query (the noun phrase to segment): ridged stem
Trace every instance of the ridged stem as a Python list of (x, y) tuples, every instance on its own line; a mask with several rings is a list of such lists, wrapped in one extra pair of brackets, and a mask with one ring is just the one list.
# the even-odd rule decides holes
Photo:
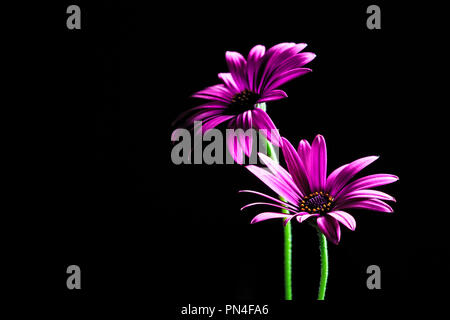
[(321, 274), (319, 288), (318, 296), (317, 300), (324, 300), (325, 298), (325, 294), (328, 275), (328, 258), (327, 241), (325, 235), (319, 230), (317, 230), (319, 238), (319, 242), (321, 261)]

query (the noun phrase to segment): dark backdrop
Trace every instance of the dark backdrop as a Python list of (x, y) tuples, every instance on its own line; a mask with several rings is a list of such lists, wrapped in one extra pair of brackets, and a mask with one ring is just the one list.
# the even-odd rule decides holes
[[(70, 31), (65, 28), (65, 9), (69, 3), (51, 7), (48, 33), (33, 41), (38, 73), (34, 85), (43, 101), (31, 112), (28, 157), (24, 162), (26, 196), (13, 219), (20, 232), (15, 235), (22, 249), (13, 252), (27, 263), (10, 262), (23, 276), (36, 260), (41, 274), (32, 289), (23, 277), (16, 287), (23, 293), (35, 289), (69, 308), (97, 305), (113, 307), (124, 305), (148, 312), (147, 305), (175, 316), (183, 304), (229, 303), (242, 301), (271, 302), (274, 309), (306, 307), (315, 299), (319, 277), (319, 257), (317, 237), (310, 227), (293, 223), (293, 279), (295, 304), (283, 305), (282, 230), (279, 220), (249, 225), (257, 209), (240, 212), (239, 208), (256, 197), (236, 193), (242, 189), (267, 190), (260, 181), (239, 165), (175, 165), (170, 161), (172, 123), (179, 113), (200, 103), (189, 96), (196, 91), (218, 82), (216, 73), (226, 71), (224, 51), (233, 50), (247, 54), (252, 45), (263, 44), (268, 47), (280, 42), (305, 42), (318, 57), (309, 65), (314, 71), (285, 85), (289, 98), (268, 104), (268, 111), (283, 135), (296, 145), (301, 137), (311, 140), (319, 133), (326, 137), (330, 170), (365, 155), (381, 155), (379, 159), (362, 173), (394, 173), (401, 181), (380, 189), (397, 197), (393, 214), (353, 211), (358, 226), (355, 232), (343, 230), (341, 245), (329, 245), (330, 270), (327, 300), (350, 305), (356, 301), (374, 304), (438, 297), (442, 270), (448, 267), (442, 256), (446, 251), (444, 217), (448, 208), (446, 190), (436, 184), (445, 179), (444, 135), (445, 121), (436, 92), (443, 87), (431, 73), (438, 64), (438, 33), (426, 31), (430, 24), (418, 19), (437, 9), (379, 3), (382, 11), (382, 30), (368, 30), (365, 25), (369, 3), (277, 2), (273, 4), (228, 2), (213, 4), (120, 4), (78, 2), (82, 10), (82, 29)], [(66, 267), (77, 263), (82, 269), (82, 291), (68, 291), (65, 285)], [(365, 269), (373, 263), (381, 267), (382, 290), (367, 290)]]

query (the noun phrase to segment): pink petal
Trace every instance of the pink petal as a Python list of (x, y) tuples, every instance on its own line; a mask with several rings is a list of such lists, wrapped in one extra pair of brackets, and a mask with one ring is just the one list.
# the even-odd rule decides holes
[(332, 216), (334, 218), (345, 226), (349, 229), (353, 231), (355, 230), (356, 226), (356, 222), (353, 216), (344, 211), (333, 211), (328, 213), (328, 215)]
[(294, 181), (303, 195), (308, 194), (311, 192), (310, 188), (307, 174), (303, 164), (296, 151), (287, 139), (282, 138), (282, 150), (285, 161), (288, 168), (288, 171), (291, 175)]
[(265, 47), (261, 45), (255, 45), (250, 51), (248, 56), (247, 67), (248, 83), (249, 81), (249, 88), (251, 91), (259, 93), (257, 90), (257, 85), (258, 75), (263, 57), (265, 53)]
[(339, 224), (337, 220), (330, 216), (321, 216), (317, 218), (317, 224), (320, 230), (326, 237), (329, 240), (333, 243), (337, 245), (339, 242), (341, 233)]
[(219, 73), (218, 76), (225, 84), (226, 86), (233, 95), (242, 91), (235, 80), (231, 74), (232, 73)]
[(308, 141), (304, 139), (302, 139), (299, 143), (297, 151), (299, 156), (302, 161), (307, 172), (309, 171), (310, 163), (310, 155), (311, 147)]
[[(231, 132), (227, 132), (226, 137), (226, 141), (228, 150), (234, 161), (239, 164), (243, 164), (244, 162), (244, 152), (242, 147), (240, 143), (239, 142), (239, 131), (236, 131), (235, 134)], [(229, 123), (228, 128), (230, 128), (234, 129), (236, 124), (234, 123), (236, 123), (235, 119), (232, 119)]]
[(345, 201), (351, 201), (355, 199), (377, 199), (391, 201), (396, 201), (395, 198), (386, 193), (377, 190), (363, 189), (362, 190), (358, 190), (343, 194), (343, 192), (339, 198), (337, 198), (337, 203), (341, 203)]
[(296, 218), (299, 223), (301, 223), (308, 219), (308, 218), (316, 216), (319, 216), (319, 214), (311, 214), (304, 212), (302, 212), (303, 214), (300, 213)]
[(296, 68), (285, 72), (270, 80), (264, 88), (264, 90), (272, 90), (294, 79), (312, 71), (311, 69), (307, 68)]
[(254, 128), (258, 130), (262, 134), (266, 137), (266, 139), (274, 145), (278, 147), (280, 143), (280, 136), (278, 130), (275, 126), (273, 122), (266, 112), (259, 108), (255, 108), (257, 109), (252, 110), (253, 124)]
[(247, 63), (245, 59), (241, 54), (237, 52), (227, 51), (226, 54), (226, 60), (229, 70), (237, 85), (240, 91), (242, 91), (248, 87), (247, 78), (247, 73), (246, 69), (247, 67)]
[(275, 198), (263, 193), (251, 190), (241, 190), (238, 192), (251, 193), (262, 196), (273, 201), (289, 208), (293, 210), (297, 210), (296, 206), (294, 206), (288, 203)]
[(272, 75), (272, 76), (279, 75), (283, 73), (292, 69), (294, 69), (302, 67), (306, 64), (313, 60), (316, 56), (314, 53), (308, 52), (302, 52), (304, 53), (297, 54), (289, 58), (280, 64), (276, 70)]
[(185, 123), (188, 125), (192, 125), (195, 121), (206, 121), (215, 117), (223, 114), (225, 109), (226, 108), (222, 109), (216, 109), (204, 111), (200, 111), (196, 113), (185, 119)]
[(204, 89), (199, 91), (192, 95), (192, 97), (213, 100), (220, 101), (229, 104), (235, 92), (232, 92), (226, 87), (222, 84), (218, 84), (220, 85), (215, 85)]
[[(264, 212), (259, 214), (252, 219), (251, 224), (270, 219), (279, 218), (283, 218), (287, 219), (287, 221), (290, 221), (295, 215), (279, 213), (275, 212)], [(287, 223), (286, 221), (284, 222)]]
[(334, 170), (327, 178), (326, 184), (326, 188), (325, 188), (327, 192), (331, 192), (333, 187), (335, 184), (336, 178), (338, 177), (342, 170), (348, 166), (348, 164), (345, 164)]
[(259, 103), (265, 102), (278, 100), (283, 99), (287, 97), (287, 94), (282, 90), (273, 90), (264, 93), (263, 97), (258, 100)]
[(293, 205), (297, 204), (300, 198), (298, 194), (292, 188), (285, 184), (277, 177), (268, 172), (268, 171), (253, 165), (250, 165), (245, 167), (256, 176), (269, 187), (280, 196), (281, 196)]
[(274, 175), (280, 177), (280, 179), (296, 192), (300, 196), (298, 197), (302, 197), (304, 196), (297, 186), (293, 180), (292, 176), (280, 165), (276, 162), (267, 156), (261, 153), (257, 153), (260, 159), (269, 169), (272, 173)]
[(317, 135), (314, 140), (311, 147), (310, 158), (310, 163), (311, 165), (309, 173), (312, 191), (312, 192), (324, 190), (326, 182), (327, 166), (327, 152), (325, 140), (322, 135)]
[(302, 52), (304, 53), (297, 54), (295, 57), (297, 63), (297, 67), (301, 67), (315, 59), (316, 56), (317, 55), (311, 52)]
[(271, 203), (265, 202), (254, 202), (256, 203), (251, 203), (244, 206), (240, 209), (241, 211), (249, 207), (257, 205), (265, 205), (275, 207), (292, 212), (294, 214), (298, 213), (298, 211), (287, 208), (287, 206), (279, 205)]
[(187, 123), (192, 124), (190, 123), (194, 121), (193, 119), (195, 116), (200, 114), (200, 113), (213, 110), (222, 112), (227, 108), (227, 104), (220, 102), (217, 101), (213, 102), (209, 102), (205, 104), (189, 109), (183, 112), (172, 122), (172, 126), (173, 126), (177, 123), (182, 120)]
[(295, 45), (295, 50), (297, 53), (302, 51), (303, 49), (307, 47), (307, 44), (305, 43), (299, 43)]
[(358, 200), (350, 202), (346, 202), (342, 204), (336, 205), (335, 208), (336, 210), (345, 209), (365, 209), (382, 212), (389, 212), (387, 213), (393, 212), (393, 209), (387, 204), (381, 200), (375, 199), (370, 199), (366, 200)]
[(334, 196), (341, 190), (350, 179), (360, 171), (373, 162), (379, 158), (378, 156), (371, 156), (367, 157), (361, 158), (350, 163), (345, 166), (336, 176), (332, 185), (328, 186), (327, 184), (327, 189), (330, 189), (330, 193)]
[(276, 74), (276, 70), (281, 64), (292, 56), (298, 53), (298, 46), (294, 43), (279, 43), (269, 49), (266, 53), (264, 57), (265, 67), (259, 84), (258, 91), (260, 93), (262, 93), (263, 89), (267, 87), (267, 85), (273, 78)]
[(203, 134), (222, 123), (235, 117), (233, 116), (219, 115), (221, 116), (212, 117), (207, 120), (208, 121), (203, 122), (201, 127), (200, 127), (197, 127), (196, 134), (198, 134), (200, 129), (201, 128), (202, 129), (201, 133)]
[(245, 134), (241, 136), (240, 142), (246, 155), (249, 157), (251, 156), (253, 144), (253, 138), (257, 139), (256, 138), (256, 137), (257, 136), (253, 137), (253, 131), (250, 131), (250, 135), (247, 134), (247, 130), (252, 129), (253, 127), (252, 113), (251, 111), (247, 111), (243, 113), (241, 117), (238, 116), (237, 121), (239, 120), (241, 123), (237, 125), (245, 131)]
[(341, 192), (337, 195), (349, 193), (353, 191), (363, 189), (367, 189), (388, 184), (398, 181), (399, 179), (397, 176), (389, 174), (375, 174), (367, 176), (358, 179), (352, 182), (343, 188)]

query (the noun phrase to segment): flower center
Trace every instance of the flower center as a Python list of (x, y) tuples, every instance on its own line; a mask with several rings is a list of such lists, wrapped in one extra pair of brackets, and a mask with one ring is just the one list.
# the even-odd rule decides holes
[(310, 194), (302, 199), (300, 203), (300, 209), (305, 212), (311, 213), (315, 213), (324, 214), (331, 211), (334, 203), (334, 198), (327, 193), (321, 192), (315, 192)]
[(250, 92), (247, 88), (245, 90), (241, 92), (234, 95), (229, 106), (229, 110), (234, 114), (239, 114), (249, 110), (252, 110), (260, 97), (260, 95), (251, 91)]

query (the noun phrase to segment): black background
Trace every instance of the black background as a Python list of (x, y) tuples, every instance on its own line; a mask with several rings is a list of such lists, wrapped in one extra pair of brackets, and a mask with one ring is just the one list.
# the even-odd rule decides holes
[[(280, 42), (305, 42), (318, 57), (308, 65), (314, 71), (283, 86), (290, 98), (268, 104), (268, 112), (283, 135), (296, 145), (301, 137), (311, 140), (320, 132), (327, 139), (329, 172), (342, 164), (367, 155), (381, 155), (380, 159), (364, 170), (363, 174), (390, 173), (400, 176), (400, 181), (381, 189), (397, 197), (393, 214), (353, 211), (358, 224), (355, 233), (344, 229), (339, 246), (330, 245), (330, 270), (327, 301), (341, 303), (343, 311), (354, 302), (375, 304), (439, 297), (443, 270), (447, 270), (444, 218), (448, 209), (446, 190), (437, 185), (446, 178), (444, 133), (446, 121), (438, 95), (445, 83), (438, 81), (441, 36), (433, 26), (431, 14), (440, 8), (382, 3), (382, 30), (367, 30), (366, 23), (368, 2), (352, 3), (300, 2), (252, 3), (126, 4), (77, 2), (56, 4), (47, 10), (48, 18), (23, 52), (30, 67), (23, 80), (33, 88), (20, 94), (32, 100), (17, 132), (25, 142), (16, 147), (24, 157), (17, 157), (13, 191), (20, 193), (8, 219), (12, 257), (6, 264), (20, 275), (11, 277), (19, 295), (29, 293), (73, 310), (91, 306), (119, 307), (148, 312), (164, 311), (172, 318), (185, 303), (203, 305), (250, 301), (270, 304), (278, 312), (311, 306), (316, 296), (319, 277), (318, 236), (306, 225), (293, 224), (293, 266), (294, 304), (283, 304), (282, 229), (278, 220), (250, 225), (257, 208), (241, 213), (238, 208), (258, 197), (236, 193), (239, 189), (269, 190), (244, 168), (237, 165), (175, 165), (170, 161), (172, 122), (179, 113), (201, 102), (188, 97), (194, 92), (218, 82), (217, 73), (226, 71), (224, 52), (231, 49), (246, 54), (256, 43), (269, 47)], [(82, 30), (67, 30), (65, 10), (69, 4), (79, 4), (82, 11)], [(82, 269), (82, 291), (66, 289), (66, 268), (75, 263)], [(373, 263), (381, 267), (382, 290), (368, 290), (366, 268)]]

